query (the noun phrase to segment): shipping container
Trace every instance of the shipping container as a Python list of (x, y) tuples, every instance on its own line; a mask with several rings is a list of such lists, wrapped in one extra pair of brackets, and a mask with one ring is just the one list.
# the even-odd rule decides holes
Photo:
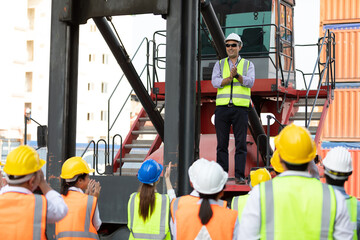
[[(334, 100), (330, 106), (325, 122), (323, 130), (321, 139), (324, 141), (339, 141), (343, 142), (356, 141), (360, 141), (360, 89), (359, 84), (352, 84), (342, 85), (338, 84), (334, 92)], [(353, 85), (359, 86), (355, 88), (352, 88)]]
[(346, 23), (360, 22), (360, 0), (320, 0), (320, 23), (323, 24)]
[[(325, 25), (320, 28), (321, 34), (319, 35), (323, 36), (326, 30), (329, 29), (335, 34), (335, 43), (336, 41), (335, 50), (335, 72), (336, 82), (360, 82), (360, 22), (355, 24), (343, 24)], [(324, 54), (321, 59), (325, 59), (325, 55)]]
[[(353, 161), (353, 172), (349, 179), (345, 184), (345, 190), (348, 194), (357, 197), (359, 200), (360, 196), (360, 149), (348, 149), (351, 154)], [(318, 154), (324, 159), (326, 155), (330, 150), (331, 149), (320, 149), (319, 151), (318, 149)], [(322, 182), (326, 182), (324, 178), (321, 178)]]

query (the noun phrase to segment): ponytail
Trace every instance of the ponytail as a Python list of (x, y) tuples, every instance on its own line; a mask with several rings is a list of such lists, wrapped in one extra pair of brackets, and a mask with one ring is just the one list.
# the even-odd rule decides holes
[(147, 218), (151, 216), (154, 210), (155, 206), (155, 188), (156, 184), (153, 185), (155, 186), (152, 186), (148, 184), (141, 184), (139, 191), (140, 193), (140, 199), (139, 214), (145, 222)]
[(209, 222), (213, 215), (213, 213), (209, 200), (211, 199), (216, 201), (218, 198), (220, 193), (225, 189), (225, 184), (223, 188), (220, 192), (213, 194), (205, 194), (199, 193), (200, 197), (202, 200), (199, 212), (199, 215), (198, 215), (200, 219), (202, 224), (205, 225)]
[(200, 219), (202, 224), (205, 225), (209, 222), (213, 215), (213, 212), (210, 205), (209, 200), (210, 199), (216, 199), (216, 198), (218, 195), (218, 193), (209, 195), (207, 194), (205, 194), (199, 193), (200, 197), (202, 200), (199, 212), (199, 215), (198, 215)]

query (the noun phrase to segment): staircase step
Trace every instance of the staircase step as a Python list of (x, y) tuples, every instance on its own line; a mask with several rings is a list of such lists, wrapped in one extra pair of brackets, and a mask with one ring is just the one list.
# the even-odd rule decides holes
[(134, 143), (130, 144), (126, 144), (123, 146), (127, 149), (136, 148), (150, 148), (152, 144), (151, 142), (151, 144), (145, 143)]
[(154, 140), (152, 139), (138, 139), (136, 140), (132, 140), (132, 143), (130, 144), (152, 144)]
[[(300, 98), (298, 102), (294, 103), (294, 106), (305, 106), (305, 98)], [(315, 106), (323, 106), (326, 100), (325, 98), (319, 98), (321, 99), (317, 99)], [(314, 98), (310, 98), (309, 100), (308, 98), (307, 104), (308, 106), (312, 106), (314, 102), (315, 99)]]
[[(142, 117), (138, 119), (140, 120), (138, 121), (143, 122), (150, 121), (150, 118), (148, 117)], [(165, 115), (164, 113), (161, 113), (162, 118), (164, 119)]]
[(136, 176), (138, 172), (139, 169), (137, 168), (122, 168), (121, 173), (122, 176)]
[(157, 132), (154, 127), (155, 126), (143, 126), (138, 130), (136, 130), (132, 131), (133, 136), (134, 135), (145, 134), (157, 134)]
[(125, 144), (124, 147), (128, 149), (131, 148), (150, 148), (153, 143), (154, 140), (133, 140), (131, 144)]
[[(290, 121), (301, 120), (305, 120), (305, 112), (297, 112), (295, 115), (289, 118)], [(322, 113), (320, 112), (313, 112), (312, 119), (313, 120), (320, 120), (321, 116)], [(310, 113), (308, 112), (307, 116), (308, 118), (310, 117)]]
[[(148, 154), (125, 154), (124, 158), (122, 158), (122, 162), (135, 162), (139, 163), (143, 162), (147, 155)], [(119, 161), (121, 160), (117, 159), (118, 162), (121, 162)]]

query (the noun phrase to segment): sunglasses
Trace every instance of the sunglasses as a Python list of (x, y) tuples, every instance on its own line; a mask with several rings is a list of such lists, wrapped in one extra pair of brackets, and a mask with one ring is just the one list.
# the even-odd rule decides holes
[(239, 45), (235, 43), (231, 44), (225, 44), (225, 45), (227, 48), (231, 46), (232, 47), (236, 47)]

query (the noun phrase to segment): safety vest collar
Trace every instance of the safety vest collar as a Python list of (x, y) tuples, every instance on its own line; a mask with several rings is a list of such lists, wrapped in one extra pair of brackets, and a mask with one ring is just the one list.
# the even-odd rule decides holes
[(135, 214), (135, 199), (138, 193), (135, 193), (131, 195), (130, 202), (130, 230), (134, 238), (145, 239), (164, 239), (167, 233), (166, 229), (166, 225), (168, 221), (167, 214), (168, 210), (167, 206), (168, 198), (166, 195), (160, 194), (161, 198), (161, 211), (160, 215), (159, 232), (158, 234), (148, 233), (141, 233), (135, 232), (133, 231)]

